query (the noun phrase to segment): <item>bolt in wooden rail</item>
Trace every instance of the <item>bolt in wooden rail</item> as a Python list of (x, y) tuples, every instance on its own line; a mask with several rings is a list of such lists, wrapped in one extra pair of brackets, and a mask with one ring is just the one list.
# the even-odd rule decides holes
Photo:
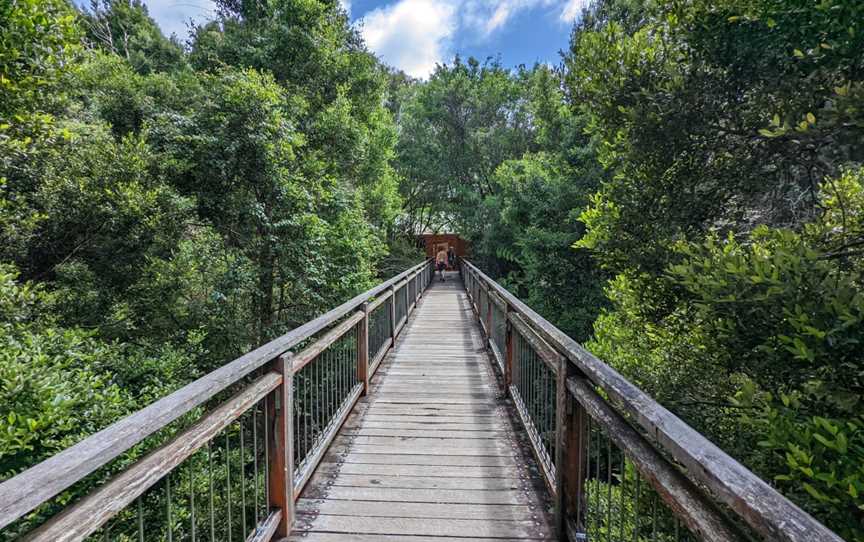
[[(294, 516), (294, 501), (362, 392), (367, 389), (369, 376), (368, 327), (370, 308), (390, 299), (391, 338), (375, 357), (382, 357), (393, 344), (409, 313), (406, 296), (406, 312), (399, 328), (394, 327), (394, 286), (413, 281), (420, 290), (429, 284), (417, 278), (430, 271), (431, 261), (425, 261), (288, 333), (239, 358), (14, 477), (0, 484), (0, 528), (6, 527), (91, 474), (159, 430), (231, 387), (244, 386), (240, 392), (200, 418), (196, 423), (39, 527), (28, 536), (35, 540), (84, 540), (137, 498), (139, 523), (142, 517), (140, 496), (164, 477), (171, 539), (171, 494), (170, 473), (205, 445), (209, 462), (212, 438), (251, 411), (253, 434), (257, 429), (257, 402), (264, 401), (263, 441), (266, 449), (255, 451), (255, 500), (258, 496), (258, 453), (266, 457), (264, 474), (267, 511), (259, 520), (257, 503), (255, 507), (256, 522), (249, 540), (266, 540), (289, 535)], [(328, 386), (349, 391), (339, 405), (323, 403), (313, 446), (307, 441), (301, 471), (296, 463), (299, 415), (309, 430), (312, 419), (294, 409), (297, 400), (310, 401), (310, 396), (295, 397), (299, 375), (316, 367), (315, 361), (349, 334), (356, 334), (353, 345), (344, 345), (328, 367), (315, 368), (317, 381), (303, 376), (303, 382), (318, 384), (326, 402), (337, 398)], [(290, 350), (327, 328), (331, 328), (300, 353), (292, 354)], [(251, 384), (244, 385), (244, 379), (266, 366), (266, 372)], [(229, 437), (226, 432), (224, 457), (230, 477)], [(239, 423), (239, 458), (243, 462), (243, 423)], [(212, 462), (210, 466), (211, 538), (213, 526)], [(245, 474), (241, 474), (241, 496), (246, 486)], [(138, 526), (139, 539), (146, 526)], [(193, 510), (191, 529), (196, 529)]]
[[(543, 469), (555, 498), (556, 527), (561, 535), (584, 536), (584, 518), (577, 512), (575, 521), (567, 515), (575, 508), (587, 514), (586, 490), (590, 478), (598, 485), (601, 467), (605, 468), (609, 485), (615, 468), (623, 480), (625, 462), (632, 464), (677, 519), (702, 540), (719, 541), (741, 540), (737, 526), (718, 511), (718, 507), (727, 507), (734, 517), (767, 540), (789, 542), (843, 542), (841, 538), (780, 494), (762, 480), (547, 321), (469, 262), (460, 259), (460, 270), (472, 308), (487, 339), (491, 332), (488, 320), (491, 296), (496, 295), (505, 303), (506, 325), (503, 380), (527, 428), (535, 454), (539, 459), (547, 451), (531, 429), (536, 422), (526, 415), (527, 409), (517, 390), (526, 383), (520, 381), (518, 357), (515, 353), (517, 338), (552, 369), (556, 355), (562, 360), (555, 370), (554, 408), (555, 412), (554, 470)], [(591, 447), (592, 426), (608, 438), (608, 458), (602, 463), (600, 445), (595, 436), (596, 449)], [(635, 493), (638, 500), (640, 479), (637, 475)], [(620, 458), (620, 466), (613, 465), (612, 456)], [(593, 388), (601, 389), (607, 399), (597, 394)], [(657, 527), (656, 508), (652, 519)], [(606, 525), (607, 537), (612, 529)], [(624, 532), (623, 518), (619, 529)]]

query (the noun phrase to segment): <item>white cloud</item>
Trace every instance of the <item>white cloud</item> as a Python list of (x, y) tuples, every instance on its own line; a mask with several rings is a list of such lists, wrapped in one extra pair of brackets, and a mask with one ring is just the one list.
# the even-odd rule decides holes
[(485, 30), (488, 35), (504, 25), (510, 17), (512, 13), (512, 2), (502, 2), (496, 9), (485, 25)]
[(538, 8), (546, 8), (554, 14), (560, 9), (569, 9), (570, 4), (587, 4), (588, 0), (398, 0), (388, 5), (375, 9), (361, 18), (359, 22), (363, 36), (369, 48), (383, 59), (385, 63), (392, 65), (415, 77), (426, 77), (432, 72), (436, 64), (448, 60), (452, 52), (457, 35), (462, 39), (483, 41), (505, 26), (521, 12)]
[(573, 23), (581, 14), (583, 9), (588, 6), (590, 0), (567, 0), (561, 12), (560, 17), (561, 20), (567, 23)]
[(433, 0), (400, 0), (394, 4), (368, 12), (361, 20), (361, 32), (368, 46), (387, 63), (401, 69), (411, 76), (424, 77), (430, 74), (437, 63), (443, 62), (450, 53), (450, 48), (457, 26), (456, 16), (458, 4)]
[(487, 37), (497, 30), (504, 27), (513, 17), (518, 15), (521, 11), (561, 4), (563, 0), (463, 0), (461, 3), (462, 23), (464, 27), (478, 31), (483, 37)]

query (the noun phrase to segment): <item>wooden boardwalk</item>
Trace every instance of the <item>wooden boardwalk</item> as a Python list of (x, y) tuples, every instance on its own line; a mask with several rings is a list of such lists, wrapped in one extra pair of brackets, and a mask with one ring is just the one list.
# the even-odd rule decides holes
[[(842, 538), (813, 518), (466, 260), (459, 263), (471, 297), (454, 272), (447, 283), (429, 282), (432, 261), (424, 261), (118, 421), (0, 484), (0, 528), (15, 533), (33, 510), (62, 510), (25, 536), (34, 542), (79, 541), (98, 539), (181, 540), (209, 530), (211, 540), (346, 542), (478, 542), (552, 539), (550, 511), (562, 522), (569, 540), (602, 540), (641, 538), (731, 542), (756, 537), (765, 540), (843, 542)], [(112, 461), (176, 421), (190, 419), (167, 442), (131, 464), (118, 465)], [(505, 398), (472, 310), (483, 312), (504, 369), (515, 378)], [(54, 499), (110, 464), (123, 469), (79, 500)], [(367, 344), (370, 336), (375, 346), (371, 367), (380, 367), (362, 398), (369, 359)], [(399, 314), (401, 331), (391, 349), (390, 314)], [(545, 486), (561, 489), (564, 498), (549, 499)], [(304, 459), (299, 470), (288, 459), (295, 452)], [(209, 475), (209, 489), (194, 482)]]
[(315, 542), (346, 541), (431, 541), (532, 540), (553, 539), (545, 491), (512, 413), (500, 391), (463, 286), (455, 273), (445, 283), (435, 282), (426, 293), (373, 380), (369, 396), (363, 398), (345, 424), (297, 504), (297, 521), (291, 539)]

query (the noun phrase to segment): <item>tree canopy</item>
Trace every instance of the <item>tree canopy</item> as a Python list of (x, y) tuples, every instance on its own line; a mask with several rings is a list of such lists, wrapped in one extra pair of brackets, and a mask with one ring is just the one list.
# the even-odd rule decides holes
[[(188, 37), (164, 36), (141, 0), (96, 0), (81, 10), (66, 0), (19, 0), (0, 4), (0, 477), (8, 477), (344, 300), (419, 259), (416, 234), (450, 230), (469, 240), (472, 260), (546, 317), (849, 541), (864, 542), (864, 59), (864, 3), (834, 0), (596, 0), (575, 23), (568, 48), (555, 65), (508, 67), (502, 59), (453, 58), (420, 81), (384, 65), (369, 51), (337, 0), (219, 0), (217, 20), (191, 27)], [(8, 533), (11, 539), (52, 511), (46, 508)]]

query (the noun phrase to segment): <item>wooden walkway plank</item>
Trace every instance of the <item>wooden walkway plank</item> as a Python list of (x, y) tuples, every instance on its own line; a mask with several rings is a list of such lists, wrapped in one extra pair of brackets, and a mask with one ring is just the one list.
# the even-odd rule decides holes
[(394, 503), (378, 501), (351, 501), (329, 500), (322, 502), (306, 499), (300, 499), (297, 504), (298, 513), (310, 516), (318, 514), (371, 517), (392, 517), (396, 515), (407, 518), (458, 519), (485, 521), (520, 521), (533, 519), (536, 514), (528, 505), (497, 505), (437, 503)]
[[(320, 514), (311, 521), (317, 525), (316, 530), (328, 532), (359, 534), (387, 535), (396, 533), (401, 535), (446, 537), (465, 536), (480, 538), (538, 538), (535, 534), (537, 527), (532, 520), (511, 521), (501, 520), (496, 521), (453, 519), (388, 517), (344, 516)], [(303, 516), (299, 516), (298, 523), (303, 520)]]
[(437, 282), (428, 289), (371, 382), (370, 393), (360, 401), (328, 451), (297, 504), (297, 520), (291, 539), (318, 542), (344, 541), (427, 542), (553, 540), (547, 497), (530, 455), (516, 436), (517, 427), (502, 395), (465, 292), (457, 279), (443, 283)]
[(520, 490), (521, 482), (519, 476), (513, 476), (508, 478), (492, 477), (478, 478), (474, 480), (467, 480), (455, 475), (451, 477), (420, 475), (415, 476), (401, 475), (370, 475), (358, 474), (354, 475), (343, 472), (334, 480), (333, 486), (406, 489), (491, 490), (503, 491), (507, 490), (516, 491)]
[[(445, 538), (437, 537), (389, 535), (367, 535), (348, 533), (309, 532), (305, 534), (303, 540), (309, 542), (488, 542), (490, 538), (479, 538), (449, 537)], [(524, 539), (496, 538), (494, 542), (516, 542)], [(538, 540), (549, 540), (547, 539), (535, 539)]]
[(353, 451), (347, 454), (329, 456), (332, 462), (375, 464), (410, 465), (433, 465), (441, 467), (460, 466), (483, 466), (498, 467), (525, 466), (524, 462), (520, 463), (515, 457), (452, 455), (404, 454), (406, 455), (394, 454), (362, 453)]
[(510, 467), (504, 466), (465, 466), (451, 465), (444, 469), (439, 465), (419, 465), (411, 464), (403, 465), (389, 464), (347, 463), (322, 463), (318, 470), (328, 475), (338, 474), (355, 475), (425, 477), (429, 478), (454, 477), (464, 480), (470, 478), (494, 479), (499, 478), (521, 478), (521, 470), (515, 466)]
[(343, 434), (372, 437), (424, 438), (459, 438), (482, 439), (498, 439), (507, 434), (503, 431), (463, 430), (445, 430), (433, 427), (427, 427), (420, 429), (410, 429), (395, 427), (391, 426), (384, 428), (377, 428), (365, 426), (356, 429), (350, 428), (343, 428)]

